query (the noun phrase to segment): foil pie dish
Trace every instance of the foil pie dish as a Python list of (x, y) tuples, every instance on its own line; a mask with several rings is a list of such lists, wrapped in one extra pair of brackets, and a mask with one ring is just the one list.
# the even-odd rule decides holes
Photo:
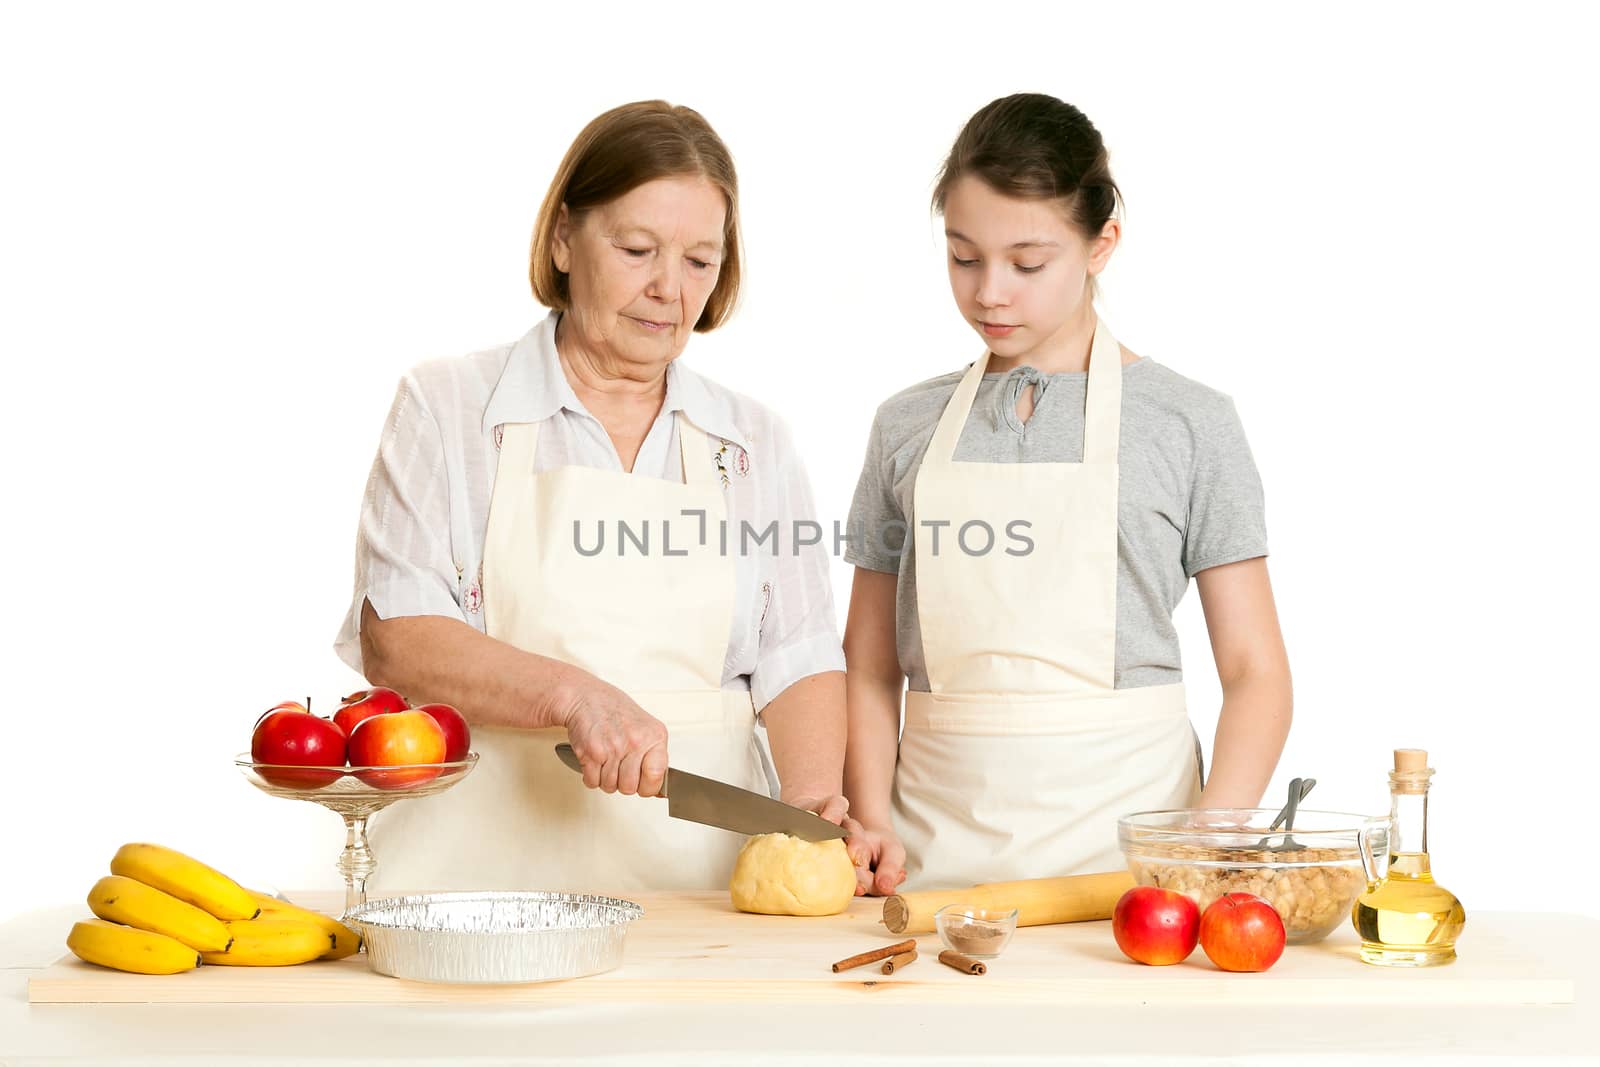
[(641, 905), (620, 898), (556, 892), (484, 891), (433, 893), (371, 900), (346, 914), (342, 921), (360, 931), (371, 967), (379, 974), (414, 981), (441, 983), (531, 983), (564, 980), (610, 971), (621, 964), (627, 926), (644, 915)]

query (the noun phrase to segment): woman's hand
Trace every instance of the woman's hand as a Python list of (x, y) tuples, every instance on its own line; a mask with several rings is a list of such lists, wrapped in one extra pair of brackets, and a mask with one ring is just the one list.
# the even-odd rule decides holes
[(891, 896), (906, 877), (904, 867), (906, 856), (905, 850), (892, 828), (887, 826), (869, 827), (848, 816), (841, 825), (851, 834), (846, 842), (847, 850), (856, 868), (857, 884), (856, 895)]
[(581, 767), (584, 785), (607, 792), (652, 797), (660, 795), (668, 768), (668, 735), (666, 727), (619, 689), (589, 674), (577, 683), (572, 692), (564, 697), (560, 717)]
[(782, 802), (794, 807), (813, 812), (835, 825), (843, 825), (848, 811), (848, 801), (843, 795), (834, 795), (823, 797), (804, 796), (790, 797), (786, 795), (781, 797)]

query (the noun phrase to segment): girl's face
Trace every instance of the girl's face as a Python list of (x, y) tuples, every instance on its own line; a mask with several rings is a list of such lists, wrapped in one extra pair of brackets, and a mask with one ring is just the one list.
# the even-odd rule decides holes
[(1051, 363), (1075, 332), (1073, 327), (1092, 315), (1085, 280), (1105, 268), (1120, 232), (1114, 219), (1097, 239), (1086, 241), (1070, 223), (1059, 201), (1014, 198), (997, 192), (980, 179), (969, 175), (959, 179), (946, 195), (945, 218), (951, 288), (959, 310), (995, 356), (1007, 361)]

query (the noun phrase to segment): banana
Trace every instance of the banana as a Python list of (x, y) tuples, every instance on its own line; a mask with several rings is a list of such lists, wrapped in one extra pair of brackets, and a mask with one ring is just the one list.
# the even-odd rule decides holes
[(262, 918), (263, 919), (227, 921), (226, 925), (233, 939), (227, 952), (202, 952), (201, 959), (208, 964), (243, 966), (283, 966), (313, 961), (334, 947), (334, 937), (318, 924), (300, 919)]
[(166, 975), (192, 970), (200, 964), (201, 958), (196, 950), (164, 934), (140, 930), (99, 919), (87, 919), (74, 924), (67, 939), (67, 946), (76, 955), (87, 962), (127, 972), (150, 975)]
[(249, 920), (259, 915), (259, 906), (249, 892), (221, 873), (190, 857), (162, 846), (145, 843), (130, 843), (121, 847), (111, 861), (110, 873), (134, 879), (195, 906), (222, 920)]
[(231, 938), (222, 921), (208, 913), (167, 893), (130, 878), (118, 875), (100, 878), (88, 895), (88, 905), (98, 918), (171, 937), (194, 949), (202, 951), (225, 951)]
[(297, 919), (318, 924), (333, 938), (333, 947), (318, 958), (327, 959), (343, 959), (360, 951), (361, 940), (359, 935), (337, 920), (318, 912), (303, 908), (273, 896), (249, 890), (261, 908), (261, 918)]

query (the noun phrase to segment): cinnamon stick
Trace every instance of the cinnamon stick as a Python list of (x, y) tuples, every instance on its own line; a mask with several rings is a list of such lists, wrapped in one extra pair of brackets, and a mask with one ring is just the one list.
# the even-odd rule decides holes
[(882, 974), (889, 975), (915, 961), (918, 957), (917, 951), (913, 949), (906, 952), (898, 954), (884, 961), (880, 969)]
[(909, 939), (895, 944), (856, 955), (832, 964), (831, 971), (836, 973), (870, 963), (874, 963), (900, 954), (915, 950), (916, 944), (915, 939)]
[(984, 963), (952, 950), (945, 950), (940, 953), (938, 958), (941, 963), (968, 974), (979, 975), (985, 974), (987, 969)]

